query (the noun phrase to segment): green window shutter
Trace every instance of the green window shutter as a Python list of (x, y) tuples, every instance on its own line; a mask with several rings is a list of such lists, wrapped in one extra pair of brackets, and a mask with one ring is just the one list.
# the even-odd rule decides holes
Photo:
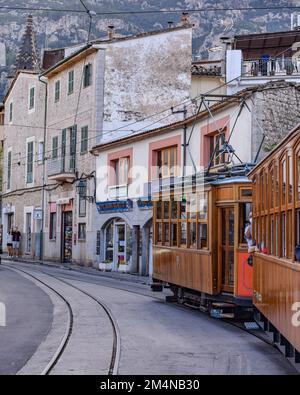
[(12, 154), (10, 150), (8, 153), (8, 158), (7, 163), (8, 163), (7, 180), (7, 188), (8, 190), (11, 189), (11, 170), (12, 158)]
[(76, 125), (72, 127), (70, 133), (70, 171), (75, 171), (76, 167), (76, 154), (77, 136), (77, 127)]
[(57, 137), (53, 137), (52, 142), (52, 157), (53, 159), (57, 159), (58, 157), (58, 137), (56, 136)]
[(63, 130), (62, 131), (62, 144), (61, 148), (62, 164), (62, 170), (64, 173), (65, 169), (65, 165), (66, 149), (66, 144), (67, 130), (65, 129)]
[(88, 127), (86, 126), (81, 129), (81, 154), (83, 154), (87, 153), (88, 149)]
[(32, 109), (34, 109), (35, 101), (35, 89), (33, 86), (30, 90), (29, 101), (29, 107), (30, 111)]
[(73, 93), (74, 91), (74, 70), (73, 70), (69, 72), (68, 89), (68, 93), (69, 95)]
[(34, 150), (34, 144), (33, 142), (29, 142), (28, 144), (27, 142), (27, 183), (30, 184), (33, 182), (33, 168)]
[(13, 103), (11, 102), (9, 106), (9, 122), (12, 122), (13, 116)]
[(55, 102), (58, 102), (60, 99), (60, 81), (56, 81), (55, 84)]

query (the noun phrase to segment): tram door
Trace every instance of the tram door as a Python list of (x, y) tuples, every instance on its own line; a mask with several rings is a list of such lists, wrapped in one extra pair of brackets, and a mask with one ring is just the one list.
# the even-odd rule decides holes
[(221, 271), (222, 287), (222, 291), (232, 293), (234, 292), (234, 239), (235, 241), (234, 232), (234, 207), (221, 208), (221, 226), (222, 232), (219, 251), (220, 251)]

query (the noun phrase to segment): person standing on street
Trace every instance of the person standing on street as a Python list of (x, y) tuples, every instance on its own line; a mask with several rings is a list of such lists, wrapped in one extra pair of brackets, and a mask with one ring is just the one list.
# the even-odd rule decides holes
[(7, 249), (9, 258), (12, 258), (13, 256), (13, 248), (12, 233), (13, 233), (12, 229), (10, 229), (7, 235)]
[(20, 248), (21, 234), (17, 227), (14, 228), (16, 229), (12, 232), (13, 246), (13, 255), (16, 259), (17, 258), (20, 256)]

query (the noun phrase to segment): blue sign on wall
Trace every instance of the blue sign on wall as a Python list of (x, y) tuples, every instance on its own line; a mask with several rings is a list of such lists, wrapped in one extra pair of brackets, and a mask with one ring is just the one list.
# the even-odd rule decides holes
[(125, 201), (110, 201), (97, 203), (97, 207), (99, 214), (119, 213), (122, 212), (128, 212), (133, 210), (133, 203), (130, 199)]

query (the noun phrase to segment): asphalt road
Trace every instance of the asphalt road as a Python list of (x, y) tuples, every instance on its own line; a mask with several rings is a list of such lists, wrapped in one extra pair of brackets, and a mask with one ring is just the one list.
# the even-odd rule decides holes
[(0, 302), (5, 303), (7, 319), (6, 327), (0, 327), (0, 374), (13, 375), (17, 373), (26, 363), (30, 359), (47, 335), (51, 327), (52, 321), (53, 306), (49, 296), (44, 293), (40, 288), (28, 280), (18, 274), (7, 269), (0, 265)]
[[(92, 302), (70, 289), (68, 285), (49, 277), (46, 273), (54, 275), (84, 290), (106, 304), (117, 320), (121, 339), (121, 353), (118, 373), (128, 375), (140, 374), (149, 375), (179, 374), (240, 375), (267, 374), (280, 375), (295, 374), (294, 368), (288, 363), (280, 352), (257, 338), (235, 327), (221, 321), (215, 320), (202, 313), (164, 302), (165, 294), (153, 294), (147, 286), (84, 273), (76, 271), (27, 265), (17, 265), (46, 281), (57, 288), (71, 299), (74, 292), (74, 298), (80, 298), (80, 308), (75, 316), (75, 322), (83, 310), (90, 311), (86, 321), (77, 320), (77, 333), (88, 328), (91, 332), (89, 336), (90, 343), (95, 345), (87, 354), (84, 342), (71, 341), (66, 351), (78, 356), (74, 365), (74, 358), (62, 358), (60, 369), (65, 374), (80, 374), (81, 370), (88, 372), (88, 359), (94, 360), (93, 367), (100, 372), (99, 351), (105, 354), (109, 353), (105, 336), (109, 339), (109, 327), (101, 329), (103, 318), (93, 330), (93, 320), (100, 320), (98, 310), (93, 311)], [(46, 324), (42, 329), (40, 319), (35, 330), (40, 333), (39, 337), (35, 336), (35, 347), (49, 328), (49, 299), (41, 292), (47, 303), (41, 306), (42, 297), (36, 298), (36, 286), (30, 286), (26, 280), (26, 287), (22, 287), (22, 292), (32, 292), (31, 299), (36, 305), (31, 313), (33, 306), (29, 309), (30, 315), (36, 313), (44, 315)], [(21, 302), (14, 302), (14, 297), (24, 280), (2, 269), (0, 275), (10, 283), (8, 293), (11, 297), (11, 307)], [(3, 344), (0, 336), (0, 370), (7, 372), (7, 355), (1, 358)], [(4, 342), (8, 353), (14, 338), (21, 331), (17, 327), (15, 333)], [(18, 314), (24, 315), (27, 306), (17, 307), (14, 313), (16, 321)], [(27, 350), (27, 338), (22, 338), (23, 346), (18, 346), (22, 353)], [(4, 294), (0, 277), (0, 301)], [(10, 358), (12, 364), (16, 355), (15, 350)], [(32, 337), (29, 342), (32, 351)], [(81, 366), (84, 362), (83, 355), (86, 357), (85, 364)], [(84, 340), (82, 333), (79, 338)], [(72, 303), (77, 306), (74, 299)]]

